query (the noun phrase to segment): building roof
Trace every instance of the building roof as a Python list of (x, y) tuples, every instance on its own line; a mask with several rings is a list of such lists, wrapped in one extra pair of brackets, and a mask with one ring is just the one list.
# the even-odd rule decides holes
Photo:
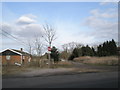
[(6, 49), (2, 51), (1, 50), (0, 55), (4, 52), (8, 50), (17, 54), (22, 55), (31, 55), (28, 53), (20, 50), (12, 49)]
[(20, 50), (12, 49), (13, 50), (17, 52), (22, 54), (23, 55), (31, 55), (28, 53)]

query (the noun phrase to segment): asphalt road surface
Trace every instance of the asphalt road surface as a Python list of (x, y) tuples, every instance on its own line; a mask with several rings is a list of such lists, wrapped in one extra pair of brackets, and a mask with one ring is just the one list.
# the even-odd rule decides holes
[(9, 78), (3, 79), (2, 84), (2, 88), (118, 88), (118, 72), (102, 72), (98, 73), (84, 73), (80, 74), (66, 75), (61, 75), (45, 76), (39, 77), (23, 78)]

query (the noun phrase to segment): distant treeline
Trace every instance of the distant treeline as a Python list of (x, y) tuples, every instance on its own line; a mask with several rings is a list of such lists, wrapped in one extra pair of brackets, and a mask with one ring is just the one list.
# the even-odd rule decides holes
[(114, 40), (112, 39), (111, 41), (107, 41), (102, 44), (98, 45), (96, 51), (95, 48), (88, 46), (90, 45), (83, 46), (79, 48), (74, 48), (74, 50), (73, 50), (71, 55), (70, 55), (68, 59), (71, 60), (72, 60), (77, 57), (82, 56), (100, 56), (98, 57), (106, 56), (110, 56), (117, 55), (117, 46)]

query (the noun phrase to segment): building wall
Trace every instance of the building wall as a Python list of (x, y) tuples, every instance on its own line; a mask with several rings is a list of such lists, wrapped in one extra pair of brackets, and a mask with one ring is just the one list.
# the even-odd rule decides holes
[(10, 58), (10, 60), (8, 60), (7, 61), (6, 56), (2, 56), (2, 64), (5, 65), (15, 65), (13, 64), (17, 63), (21, 64), (21, 56), (17, 55), (11, 55)]
[(7, 60), (5, 54), (4, 56), (0, 56), (0, 60), (2, 57), (2, 65), (15, 65), (15, 63), (17, 63), (21, 64), (21, 57), (22, 59), (22, 64), (26, 64), (29, 63), (29, 58), (31, 57), (27, 56), (22, 56), (22, 57), (19, 55), (12, 55), (10, 56), (10, 60)]
[[(23, 52), (21, 53), (21, 51), (18, 50), (18, 51), (15, 51), (16, 50), (12, 51), (8, 49), (0, 53), (0, 60), (3, 65), (15, 65), (15, 63), (19, 63), (19, 64), (26, 64), (26, 63), (29, 63), (30, 60), (29, 59), (30, 58), (30, 55), (28, 54)], [(22, 53), (24, 53), (22, 54)], [(22, 55), (22, 56), (21, 56)], [(6, 56), (7, 56), (7, 57)]]

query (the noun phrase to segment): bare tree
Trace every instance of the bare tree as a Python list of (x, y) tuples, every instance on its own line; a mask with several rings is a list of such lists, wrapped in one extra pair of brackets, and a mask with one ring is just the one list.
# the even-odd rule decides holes
[(31, 41), (29, 40), (28, 39), (27, 45), (28, 45), (27, 50), (32, 56), (33, 53), (32, 52), (33, 46)]
[(69, 47), (68, 44), (64, 44), (62, 45), (63, 51), (69, 52), (68, 51)]
[(67, 52), (72, 53), (72, 52), (74, 49), (75, 48), (79, 48), (83, 45), (82, 44), (75, 42), (72, 42), (62, 45), (63, 50)]
[(26, 39), (25, 41), (26, 49), (25, 47), (26, 51), (28, 51), (29, 54), (33, 55), (34, 43), (35, 42), (31, 39)]
[(44, 46), (42, 41), (42, 37), (35, 34), (34, 37), (35, 38), (28, 39), (26, 45), (28, 46), (26, 48), (29, 53), (33, 55), (41, 56), (42, 55)]
[[(46, 23), (47, 24), (43, 25), (44, 34), (43, 37), (48, 44), (49, 47), (51, 48), (53, 42), (56, 38), (56, 32), (54, 28), (50, 25)], [(50, 53), (48, 53), (49, 63), (49, 68), (51, 65), (51, 60)]]
[(69, 48), (69, 52), (72, 53), (72, 52), (76, 46), (78, 44), (74, 42), (69, 42), (71, 43), (68, 43)]
[(75, 42), (72, 42), (62, 45), (63, 50), (61, 54), (61, 57), (65, 59), (68, 59), (69, 56), (75, 48), (81, 48), (82, 46), (82, 44)]
[(51, 47), (52, 43), (56, 38), (56, 32), (54, 28), (50, 25), (49, 24), (45, 24), (44, 26), (43, 24), (43, 30), (45, 31), (43, 37), (50, 47)]
[(41, 38), (36, 36), (35, 38), (34, 45), (34, 49), (36, 52), (37, 56), (41, 56), (42, 54), (43, 48), (43, 44), (41, 40)]

